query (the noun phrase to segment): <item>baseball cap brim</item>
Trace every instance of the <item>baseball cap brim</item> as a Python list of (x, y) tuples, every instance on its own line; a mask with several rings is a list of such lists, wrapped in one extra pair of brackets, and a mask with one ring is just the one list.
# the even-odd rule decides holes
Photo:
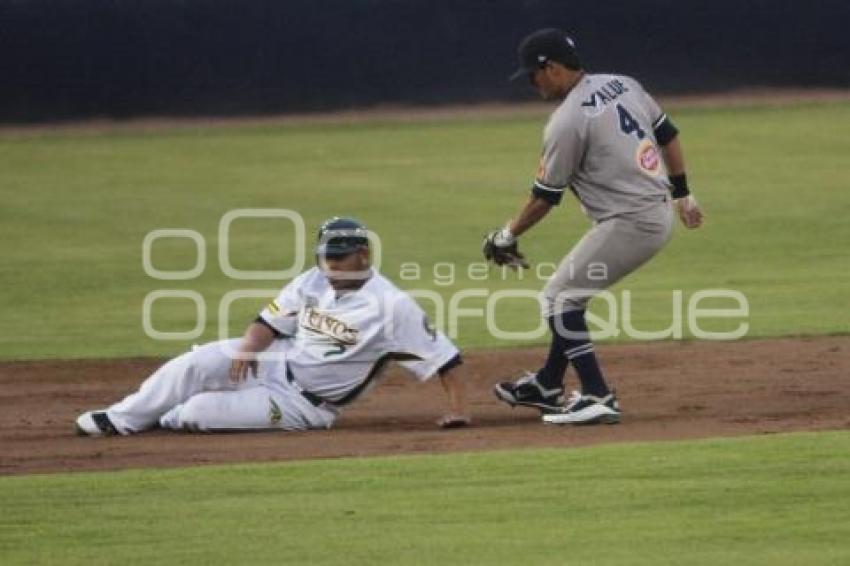
[(521, 78), (527, 78), (536, 68), (523, 67), (519, 67), (508, 79), (510, 81), (515, 81)]

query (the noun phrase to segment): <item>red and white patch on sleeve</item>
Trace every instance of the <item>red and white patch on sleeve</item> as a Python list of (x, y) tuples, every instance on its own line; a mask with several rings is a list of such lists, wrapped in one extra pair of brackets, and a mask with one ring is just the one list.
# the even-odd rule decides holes
[(648, 140), (643, 140), (639, 145), (636, 152), (636, 161), (639, 168), (646, 173), (653, 176), (657, 176), (660, 172), (661, 168), (661, 157), (658, 149), (652, 141)]

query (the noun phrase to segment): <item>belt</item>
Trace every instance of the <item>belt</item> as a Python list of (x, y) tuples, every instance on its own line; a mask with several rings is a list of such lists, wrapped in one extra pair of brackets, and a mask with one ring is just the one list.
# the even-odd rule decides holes
[(286, 373), (286, 377), (288, 382), (297, 388), (302, 396), (315, 407), (318, 407), (328, 402), (319, 396), (304, 389), (298, 383), (287, 364)]

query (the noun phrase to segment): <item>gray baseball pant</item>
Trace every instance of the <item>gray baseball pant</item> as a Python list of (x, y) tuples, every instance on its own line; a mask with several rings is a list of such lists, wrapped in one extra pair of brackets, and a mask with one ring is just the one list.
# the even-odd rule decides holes
[(597, 293), (611, 286), (635, 270), (655, 255), (671, 238), (674, 215), (671, 204), (666, 200), (643, 211), (616, 216), (596, 223), (560, 262), (559, 267), (544, 287), (542, 295), (543, 314), (545, 318), (575, 310), (585, 310), (588, 302)]

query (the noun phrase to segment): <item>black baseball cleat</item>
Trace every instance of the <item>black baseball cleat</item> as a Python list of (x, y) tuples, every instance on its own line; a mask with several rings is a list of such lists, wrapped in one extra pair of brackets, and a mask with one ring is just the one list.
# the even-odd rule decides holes
[(590, 395), (584, 395), (574, 392), (570, 402), (558, 413), (544, 414), (542, 418), (544, 423), (555, 424), (571, 424), (578, 425), (605, 424), (616, 424), (620, 422), (621, 413), (616, 395), (613, 391), (602, 397)]
[(564, 410), (564, 388), (544, 389), (537, 380), (535, 373), (528, 372), (515, 382), (505, 381), (494, 386), (494, 393), (498, 399), (508, 404), (512, 407), (519, 405), (537, 408), (544, 414), (559, 412)]
[(79, 416), (76, 420), (76, 433), (81, 436), (93, 436), (93, 437), (118, 435), (120, 434), (108, 417), (106, 411), (88, 411)]

